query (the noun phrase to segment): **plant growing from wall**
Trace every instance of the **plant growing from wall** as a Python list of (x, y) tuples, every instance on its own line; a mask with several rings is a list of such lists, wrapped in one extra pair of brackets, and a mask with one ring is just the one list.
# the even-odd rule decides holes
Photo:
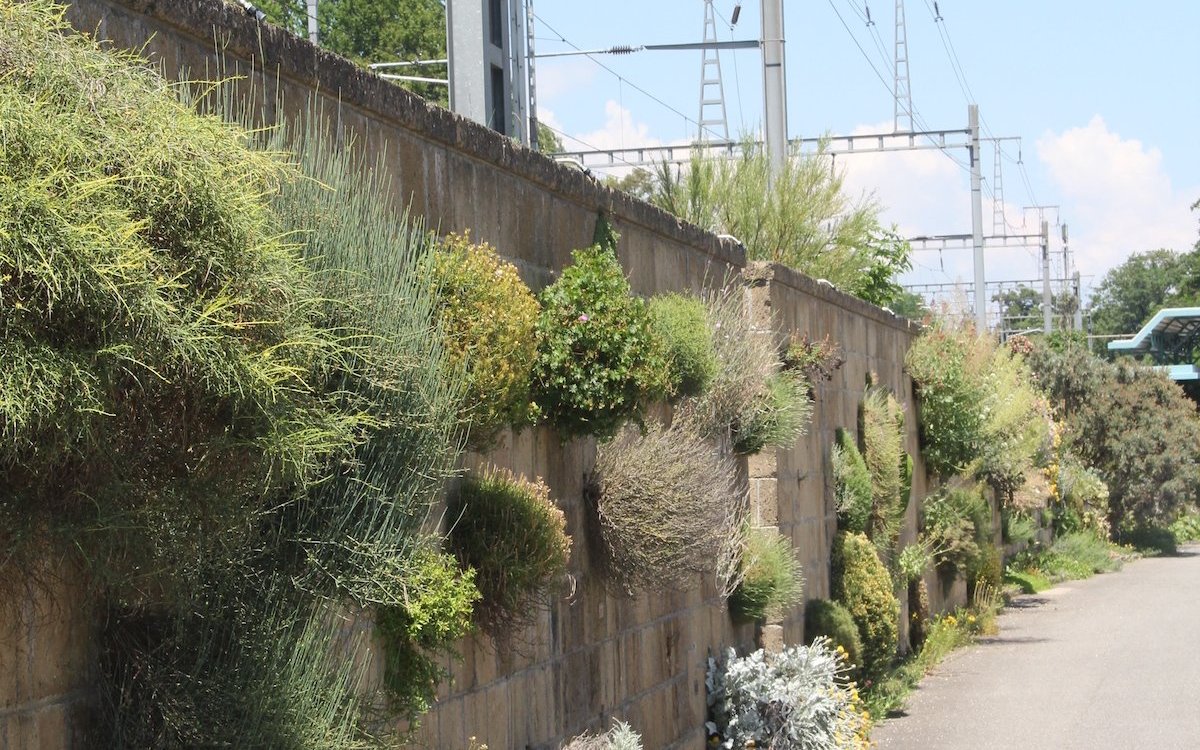
[(811, 383), (832, 380), (834, 373), (846, 362), (842, 348), (828, 335), (819, 340), (810, 339), (807, 334), (801, 335), (793, 333), (783, 358), (784, 368), (799, 371)]
[(760, 650), (740, 659), (731, 648), (721, 664), (710, 656), (706, 683), (711, 721), (707, 723), (711, 742), (720, 748), (779, 747), (827, 750), (868, 747), (869, 717), (863, 709), (854, 684), (844, 684), (843, 677), (849, 668), (844, 657), (825, 638), (816, 638), (810, 646), (788, 646), (781, 653), (769, 655)]
[[(347, 636), (331, 610), (362, 612), (390, 604), (413, 583), (395, 571), (410, 571), (422, 519), (456, 459), (457, 383), (446, 379), (423, 268), (428, 249), (425, 232), (396, 217), (389, 197), (353, 148), (334, 147), (315, 118), (307, 129), (253, 130), (196, 114), (183, 87), (169, 87), (140, 61), (69, 34), (60, 6), (34, 0), (0, 6), (5, 68), (23, 73), (0, 77), (0, 119), (7, 128), (0, 163), (0, 328), (3, 388), (0, 504), (7, 507), (0, 532), (16, 566), (48, 553), (74, 555), (106, 613), (96, 676), (96, 743), (106, 747), (197, 746), (363, 748), (383, 742), (366, 724), (372, 696), (363, 693), (365, 645)], [(233, 118), (252, 116), (217, 86), (205, 104)]]
[(870, 472), (852, 434), (839, 427), (835, 434), (835, 443), (831, 452), (835, 491), (835, 498), (840, 528), (855, 533), (866, 533), (871, 517), (873, 498)]
[(706, 392), (699, 397), (682, 404), (680, 411), (686, 419), (694, 422), (702, 435), (731, 446), (737, 452), (751, 454), (770, 446), (790, 448), (806, 428), (812, 409), (808, 396), (809, 385), (796, 371), (784, 371), (772, 337), (754, 329), (745, 309), (744, 288), (735, 282), (707, 299), (708, 318), (717, 364), (716, 374)]
[(629, 426), (619, 436), (598, 448), (592, 487), (605, 554), (604, 573), (610, 581), (630, 592), (636, 589), (664, 590), (695, 584), (697, 573), (719, 573), (721, 587), (729, 586), (736, 572), (737, 545), (746, 507), (734, 490), (734, 463), (699, 436), (687, 421), (677, 421), (670, 428), (651, 423), (643, 433)]
[(533, 395), (543, 417), (556, 426), (565, 437), (585, 435), (611, 437), (626, 419), (639, 417), (644, 404), (666, 396), (669, 385), (667, 367), (659, 341), (654, 336), (644, 301), (634, 297), (614, 252), (598, 245), (573, 252), (573, 264), (565, 269), (560, 278), (541, 293), (542, 311), (537, 325), (538, 349), (533, 372)]
[(430, 548), (423, 548), (402, 562), (387, 564), (381, 574), (393, 576), (397, 589), (392, 603), (378, 607), (376, 613), (376, 632), (384, 652), (383, 683), (393, 710), (406, 720), (412, 721), (428, 710), (434, 700), (439, 682), (449, 674), (442, 665), (454, 642), (471, 632), (472, 610), (481, 595), (474, 582), (475, 570), (460, 568), (452, 556)]
[(906, 369), (914, 380), (919, 398), (920, 429), (926, 465), (931, 472), (942, 477), (949, 477), (965, 469), (978, 458), (982, 445), (982, 414), (979, 407), (985, 398), (982, 385), (974, 375), (979, 372), (979, 355), (973, 346), (973, 332), (957, 332), (940, 325), (929, 329), (914, 341), (905, 358)]
[(747, 620), (761, 620), (781, 617), (803, 597), (804, 582), (801, 566), (789, 539), (772, 528), (754, 527), (746, 535), (746, 545), (741, 558), (741, 580), (728, 601), (734, 616)]
[(898, 644), (899, 607), (887, 569), (880, 560), (873, 545), (864, 535), (842, 532), (835, 539), (832, 557), (831, 594), (833, 599), (845, 606), (858, 626), (862, 644), (863, 673), (869, 679), (875, 679), (884, 674), (895, 658)]
[(982, 546), (991, 546), (990, 510), (979, 486), (956, 483), (945, 487), (925, 498), (922, 503), (923, 529), (923, 540), (932, 551), (935, 564), (946, 570), (966, 573), (980, 563)]
[(860, 418), (864, 460), (870, 477), (871, 497), (871, 510), (867, 525), (867, 535), (876, 545), (885, 559), (893, 559), (900, 529), (909, 501), (908, 495), (911, 478), (910, 460), (904, 449), (904, 409), (891, 392), (879, 387), (869, 387), (860, 406)]
[(465, 370), (464, 418), (472, 444), (483, 448), (492, 443), (498, 430), (510, 425), (522, 425), (529, 420), (531, 366), (537, 350), (535, 332), (539, 311), (538, 303), (513, 266), (500, 258), (488, 243), (472, 244), (469, 234), (450, 234), (443, 239), (433, 257), (431, 282), (437, 299), (438, 318), (445, 339), (447, 376), (458, 377), (458, 370)]
[(566, 579), (572, 539), (565, 532), (565, 516), (554, 504), (547, 486), (539, 480), (531, 481), (501, 469), (492, 469), (479, 476), (466, 477), (457, 493), (451, 495), (447, 511), (452, 524), (449, 541), (461, 564), (474, 571), (474, 580), (482, 595), (476, 609), (476, 619), (491, 633), (504, 636), (516, 626), (529, 622), (540, 608), (548, 606), (553, 593)]
[(852, 678), (857, 678), (862, 662), (862, 643), (857, 624), (849, 611), (842, 605), (829, 599), (814, 599), (805, 603), (805, 643), (810, 644), (819, 637), (826, 638), (831, 645), (845, 654), (848, 670), (848, 675)]
[(718, 366), (706, 309), (702, 299), (674, 293), (652, 297), (648, 306), (654, 335), (663, 342), (671, 383), (671, 393), (675, 398), (700, 396), (715, 377)]
[(562, 746), (561, 750), (642, 750), (641, 736), (627, 723), (617, 719), (608, 731), (598, 735), (583, 734)]

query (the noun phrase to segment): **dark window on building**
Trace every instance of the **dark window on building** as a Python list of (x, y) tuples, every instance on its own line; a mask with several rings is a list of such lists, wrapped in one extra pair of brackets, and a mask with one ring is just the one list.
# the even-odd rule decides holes
[(490, 102), (491, 106), (490, 119), (491, 127), (501, 133), (507, 134), (507, 117), (506, 112), (505, 81), (503, 69), (493, 65), (490, 69)]
[(491, 43), (497, 47), (503, 48), (503, 31), (504, 25), (503, 0), (489, 0), (489, 35)]

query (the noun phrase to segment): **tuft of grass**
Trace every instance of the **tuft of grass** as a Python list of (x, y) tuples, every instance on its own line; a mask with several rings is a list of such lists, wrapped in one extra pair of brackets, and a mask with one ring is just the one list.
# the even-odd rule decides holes
[(475, 572), (475, 582), (482, 595), (476, 609), (476, 620), (493, 635), (504, 635), (533, 619), (540, 608), (548, 606), (552, 593), (566, 579), (572, 539), (565, 533), (565, 515), (554, 504), (548, 487), (540, 480), (530, 481), (501, 469), (492, 469), (479, 476), (466, 478), (458, 492), (451, 496), (447, 511), (453, 523), (449, 540), (461, 564)]
[(672, 383), (672, 395), (677, 398), (699, 396), (706, 390), (717, 373), (718, 365), (705, 305), (701, 298), (671, 293), (651, 298), (648, 307), (653, 332), (663, 343)]
[(746, 543), (741, 562), (741, 581), (728, 600), (733, 615), (746, 620), (760, 620), (780, 617), (802, 598), (804, 583), (802, 570), (790, 540), (772, 528), (752, 528), (746, 536)]
[(1010, 570), (1005, 574), (1003, 579), (1004, 583), (1015, 585), (1025, 594), (1037, 594), (1052, 587), (1053, 583), (1047, 578), (1034, 570)]

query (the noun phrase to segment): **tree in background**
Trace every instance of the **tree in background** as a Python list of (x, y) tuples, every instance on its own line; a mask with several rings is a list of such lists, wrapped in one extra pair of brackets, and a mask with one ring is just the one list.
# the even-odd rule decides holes
[[(321, 46), (362, 65), (378, 62), (403, 61), (445, 58), (447, 53), (445, 8), (439, 0), (321, 0), (318, 5), (318, 21)], [(256, 3), (269, 19), (300, 36), (307, 33), (305, 0), (260, 0)], [(404, 87), (425, 98), (445, 106), (448, 102), (448, 87), (439, 84), (403, 83)], [(445, 70), (441, 67), (432, 67), (439, 74)], [(427, 75), (430, 71), (423, 69), (419, 75)]]
[(918, 293), (905, 290), (896, 295), (888, 306), (896, 314), (917, 322), (923, 321), (931, 315), (931, 311), (923, 297)]
[(1188, 253), (1180, 253), (1167, 249), (1159, 249), (1132, 255), (1125, 262), (1109, 271), (1097, 287), (1092, 299), (1092, 327), (1095, 334), (1133, 334), (1160, 308), (1195, 305), (1200, 298), (1200, 248)]
[(879, 204), (869, 195), (853, 201), (845, 192), (843, 172), (833, 169), (822, 153), (809, 154), (793, 151), (769, 188), (771, 167), (768, 156), (759, 145), (746, 140), (737, 159), (708, 160), (697, 150), (686, 168), (675, 168), (665, 163), (656, 166), (651, 203), (706, 230), (734, 235), (745, 245), (749, 259), (780, 262), (814, 277), (826, 279), (841, 289), (875, 304), (888, 305), (901, 290), (893, 281), (895, 275), (909, 268), (909, 247), (894, 232), (879, 225)]
[(538, 149), (541, 153), (552, 154), (563, 152), (565, 149), (562, 141), (558, 134), (543, 122), (539, 121), (537, 125)]

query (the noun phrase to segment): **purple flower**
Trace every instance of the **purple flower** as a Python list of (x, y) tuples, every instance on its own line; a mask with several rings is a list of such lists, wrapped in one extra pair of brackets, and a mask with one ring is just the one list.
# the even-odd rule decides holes
[(589, 321), (589, 317), (585, 314), (581, 314), (578, 318), (578, 321), (581, 322), (585, 323)]

